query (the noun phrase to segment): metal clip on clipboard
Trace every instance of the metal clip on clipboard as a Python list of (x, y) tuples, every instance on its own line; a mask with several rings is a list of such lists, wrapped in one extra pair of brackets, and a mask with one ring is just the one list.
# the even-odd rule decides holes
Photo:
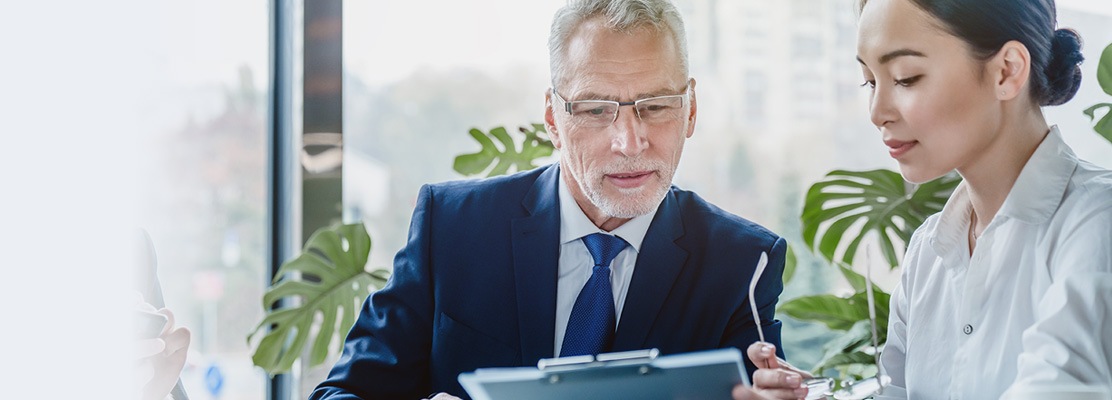
[(626, 375), (633, 372), (639, 375), (649, 375), (654, 369), (651, 364), (661, 354), (657, 348), (652, 349), (600, 354), (596, 356), (589, 355), (544, 359), (539, 360), (537, 366), (545, 375), (549, 384), (557, 384), (567, 378), (573, 378), (577, 375), (597, 375), (601, 369), (606, 369), (608, 375)]

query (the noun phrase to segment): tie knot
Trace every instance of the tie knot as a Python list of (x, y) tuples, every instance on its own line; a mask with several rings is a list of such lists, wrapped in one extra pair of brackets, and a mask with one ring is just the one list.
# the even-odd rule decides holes
[(608, 267), (614, 258), (629, 244), (619, 237), (600, 233), (595, 233), (583, 237), (583, 241), (594, 260), (596, 266)]

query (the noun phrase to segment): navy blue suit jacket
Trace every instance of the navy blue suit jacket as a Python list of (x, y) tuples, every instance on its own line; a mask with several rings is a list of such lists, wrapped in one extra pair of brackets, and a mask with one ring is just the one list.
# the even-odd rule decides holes
[[(461, 373), (489, 367), (534, 366), (540, 358), (553, 358), (560, 226), (558, 186), (559, 170), (556, 164), (513, 175), (475, 181), (452, 182), (422, 186), (411, 222), (408, 242), (395, 258), (394, 273), (385, 287), (369, 296), (344, 345), (343, 353), (326, 380), (317, 387), (310, 399), (417, 399), (440, 391), (467, 398), (456, 378)], [(748, 301), (748, 286), (761, 251), (769, 252), (769, 264), (755, 294), (767, 341), (780, 346), (780, 323), (774, 320), (774, 310), (781, 290), (786, 241), (764, 228), (711, 205), (693, 193), (672, 187), (659, 207), (642, 244), (611, 351), (657, 348), (665, 354), (729, 347), (744, 350), (758, 339)]]

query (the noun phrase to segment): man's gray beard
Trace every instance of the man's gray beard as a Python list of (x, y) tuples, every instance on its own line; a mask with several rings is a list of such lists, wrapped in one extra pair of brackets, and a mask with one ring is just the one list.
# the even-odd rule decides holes
[[(583, 191), (589, 200), (606, 215), (612, 217), (630, 219), (650, 213), (664, 198), (671, 186), (671, 179), (674, 174), (674, 168), (661, 162), (622, 162), (617, 167), (611, 166), (610, 170), (592, 174), (582, 186)], [(602, 193), (602, 182), (605, 174), (632, 170), (653, 170), (660, 174), (660, 181), (652, 182), (655, 187), (650, 188), (648, 193), (632, 198), (628, 197), (608, 198)], [(644, 191), (642, 188), (632, 190), (639, 192)], [(626, 190), (618, 189), (619, 193)]]

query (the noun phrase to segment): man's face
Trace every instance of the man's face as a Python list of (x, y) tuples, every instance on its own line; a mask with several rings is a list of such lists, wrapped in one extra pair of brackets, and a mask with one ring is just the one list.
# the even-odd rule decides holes
[[(651, 212), (668, 191), (686, 139), (693, 134), (696, 111), (694, 80), (688, 80), (681, 67), (679, 50), (668, 34), (642, 30), (626, 33), (612, 32), (598, 19), (585, 21), (570, 38), (567, 47), (565, 76), (555, 89), (559, 97), (549, 92), (546, 99), (546, 125), (555, 147), (561, 150), (561, 174), (579, 206), (591, 220), (604, 229), (616, 227), (626, 220)], [(621, 106), (613, 123), (603, 127), (586, 126), (581, 118), (566, 111), (564, 101), (603, 100), (630, 102), (647, 98), (678, 94), (687, 95), (676, 118), (649, 122), (640, 120), (633, 106)]]

